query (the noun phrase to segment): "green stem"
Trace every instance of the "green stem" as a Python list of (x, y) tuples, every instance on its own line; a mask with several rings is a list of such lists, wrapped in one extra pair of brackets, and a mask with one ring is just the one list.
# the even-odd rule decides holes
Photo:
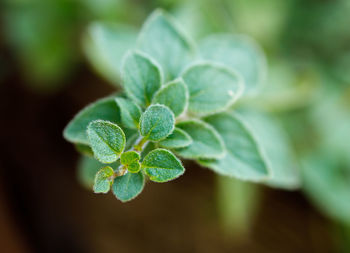
[(232, 237), (237, 240), (244, 240), (250, 232), (256, 211), (257, 205), (259, 200), (258, 187), (257, 185), (232, 178), (219, 176), (217, 178), (217, 191), (219, 219), (222, 227), (227, 236)]

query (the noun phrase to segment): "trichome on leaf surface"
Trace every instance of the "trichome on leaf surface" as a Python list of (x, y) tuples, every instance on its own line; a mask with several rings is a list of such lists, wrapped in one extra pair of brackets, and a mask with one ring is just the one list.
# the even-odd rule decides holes
[[(184, 33), (174, 19), (161, 10), (156, 10), (146, 21), (134, 43), (129, 43), (130, 35), (125, 43), (133, 48), (122, 47), (124, 30), (107, 30), (120, 40), (114, 45), (105, 41), (112, 36), (104, 36), (104, 32), (92, 32), (89, 45), (97, 58), (89, 57), (100, 71), (105, 66), (109, 70), (113, 70), (115, 79), (120, 79), (125, 92), (100, 99), (77, 114), (64, 130), (64, 137), (75, 145), (84, 156), (82, 162), (83, 170), (86, 170), (85, 183), (97, 193), (107, 193), (111, 189), (116, 197), (123, 202), (131, 200), (141, 193), (147, 179), (154, 182), (168, 182), (180, 176), (186, 171), (180, 158), (193, 160), (217, 173), (247, 181), (259, 182), (276, 187), (291, 189), (298, 187), (299, 179), (292, 153), (282, 131), (273, 119), (264, 113), (244, 103), (237, 103), (247, 97), (257, 96), (266, 71), (265, 57), (259, 47), (249, 38), (239, 35), (223, 34), (213, 35), (200, 41), (198, 46)], [(117, 57), (112, 60), (104, 56), (102, 52), (109, 52)], [(104, 29), (104, 24), (93, 24), (92, 29)], [(111, 75), (106, 71), (101, 71), (110, 81)]]

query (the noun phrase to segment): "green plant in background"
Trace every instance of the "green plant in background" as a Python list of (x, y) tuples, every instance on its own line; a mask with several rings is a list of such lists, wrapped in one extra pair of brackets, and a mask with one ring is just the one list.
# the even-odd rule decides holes
[[(89, 56), (97, 56), (95, 66), (98, 65), (100, 70), (107, 65), (122, 81), (124, 93), (99, 100), (82, 110), (68, 125), (64, 131), (65, 138), (76, 145), (79, 150), (86, 155), (81, 164), (81, 175), (85, 184), (91, 186), (92, 180), (95, 193), (107, 193), (111, 187), (114, 194), (120, 201), (129, 201), (141, 192), (147, 179), (156, 182), (166, 182), (181, 176), (185, 170), (178, 157), (193, 160), (219, 174), (247, 181), (260, 182), (271, 186), (292, 189), (299, 187), (299, 179), (295, 161), (283, 132), (272, 118), (263, 112), (244, 103), (244, 99), (257, 95), (266, 71), (266, 64), (262, 51), (252, 40), (242, 36), (221, 34), (213, 35), (200, 41), (198, 46), (187, 36), (170, 16), (162, 11), (157, 10), (147, 20), (139, 33), (135, 43), (129, 43), (130, 49), (121, 50), (107, 40), (110, 38), (119, 38), (119, 43), (123, 43), (117, 28), (106, 33), (100, 32), (92, 33), (90, 44), (95, 52)], [(119, 57), (113, 59), (101, 56), (108, 54), (95, 53), (103, 51)], [(96, 27), (104, 28), (103, 24), (93, 24)], [(93, 155), (98, 161), (93, 160), (89, 155)], [(90, 177), (96, 173), (94, 180)], [(110, 79), (112, 75), (105, 75)]]

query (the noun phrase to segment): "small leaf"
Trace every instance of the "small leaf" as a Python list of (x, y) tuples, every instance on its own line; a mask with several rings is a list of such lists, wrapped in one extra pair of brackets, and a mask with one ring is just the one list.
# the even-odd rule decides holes
[(184, 131), (178, 128), (175, 128), (173, 132), (165, 139), (159, 142), (159, 145), (165, 148), (170, 148), (168, 149), (175, 148), (180, 148), (188, 146), (192, 143), (192, 138)]
[(63, 134), (65, 139), (71, 142), (80, 144), (91, 145), (87, 136), (86, 130), (89, 123), (95, 120), (106, 120), (115, 123), (119, 124), (120, 122), (119, 108), (117, 106), (114, 100), (114, 97), (108, 97), (99, 100), (89, 105), (79, 112), (69, 123), (64, 130)]
[(127, 54), (123, 66), (123, 85), (128, 96), (141, 106), (146, 108), (151, 102), (155, 93), (158, 91), (161, 86), (162, 82), (162, 75), (161, 71), (156, 62), (146, 55), (139, 52), (132, 51)]
[(124, 133), (121, 128), (117, 125), (107, 121), (97, 120), (90, 123), (87, 129), (87, 134), (88, 134), (92, 149), (96, 158), (103, 163), (111, 163), (117, 160), (123, 151), (125, 146), (125, 142), (126, 142)]
[(142, 112), (141, 111), (140, 107), (132, 101), (124, 98), (119, 97), (115, 99), (118, 106), (119, 106), (121, 115), (121, 120), (123, 125), (128, 128), (137, 129), (139, 125), (139, 120)]
[(188, 110), (191, 114), (204, 115), (212, 114), (226, 109), (234, 103), (240, 96), (243, 90), (243, 82), (240, 76), (226, 67), (210, 63), (198, 63), (186, 69), (182, 76), (188, 88), (190, 96)]
[(169, 151), (164, 149), (155, 149), (146, 155), (142, 163), (142, 168), (145, 172), (150, 178), (150, 180), (157, 182), (166, 182), (174, 179), (182, 175), (185, 170), (180, 161), (176, 156)]
[[(79, 182), (86, 188), (90, 190), (94, 189), (93, 188), (95, 177), (98, 171), (104, 166), (106, 166), (107, 165), (100, 162), (93, 157), (81, 156), (78, 165), (77, 174)], [(119, 161), (116, 162), (108, 165), (114, 168), (118, 168), (120, 165)]]
[(205, 121), (214, 127), (221, 136), (224, 141), (227, 150), (226, 154), (223, 158), (215, 160), (200, 160), (199, 163), (214, 170), (216, 172), (228, 176), (232, 176), (242, 180), (261, 181), (268, 178), (270, 173), (264, 157), (259, 149), (261, 149), (254, 136), (241, 118), (237, 114), (231, 113), (220, 113), (204, 118)]
[(139, 161), (141, 157), (140, 158), (140, 154), (134, 151), (129, 151), (123, 153), (120, 158), (121, 164), (123, 164), (127, 168), (129, 172), (134, 173), (138, 173), (141, 168)]
[(119, 86), (121, 79), (121, 65), (124, 54), (130, 49), (135, 47), (137, 35), (137, 30), (133, 27), (118, 24), (110, 23), (95, 22), (90, 25), (86, 35), (83, 40), (84, 44), (84, 51), (93, 67), (115, 86)]
[(139, 35), (138, 42), (138, 48), (144, 52), (152, 56), (158, 62), (159, 62), (163, 69), (165, 74), (165, 80), (172, 80), (179, 76), (180, 73), (189, 61), (190, 62), (194, 55), (194, 47), (188, 39), (177, 26), (171, 17), (170, 17), (162, 11), (157, 10), (149, 17), (143, 26)]
[(202, 121), (198, 120), (188, 120), (190, 121), (179, 122), (176, 126), (184, 131), (189, 134), (192, 139), (192, 143), (188, 146), (183, 148), (176, 149), (176, 153), (185, 158), (191, 159), (204, 158), (212, 159), (213, 158), (222, 158), (225, 154), (225, 147), (223, 141), (220, 136), (213, 127)]
[(218, 35), (213, 35), (203, 40), (200, 44), (200, 53), (204, 59), (214, 61), (223, 64), (239, 73), (243, 77), (245, 84), (245, 93), (250, 93), (263, 83), (266, 77), (267, 69), (266, 59), (262, 50), (252, 39), (240, 35), (224, 34), (220, 34)]
[(187, 107), (188, 101), (188, 97), (189, 97), (187, 88), (185, 84), (182, 79), (177, 79), (167, 84), (158, 91), (155, 96), (153, 100), (153, 103), (158, 104), (156, 103), (165, 105), (171, 109), (176, 117), (183, 113)]
[(144, 187), (144, 177), (141, 171), (138, 173), (128, 173), (122, 176), (118, 177), (116, 177), (113, 183), (112, 189), (113, 193), (116, 197), (118, 199), (123, 202), (125, 202), (129, 201), (133, 199), (141, 193)]
[(111, 177), (112, 177), (114, 173), (113, 169), (110, 166), (106, 166), (106, 167), (101, 168), (97, 173), (95, 177), (93, 190), (94, 190), (95, 193), (105, 193), (109, 192), (111, 185), (112, 181)]
[(164, 139), (171, 134), (174, 128), (175, 119), (172, 111), (167, 107), (163, 105), (152, 105), (142, 114), (140, 121), (140, 129), (141, 135), (146, 137), (149, 141), (158, 141)]

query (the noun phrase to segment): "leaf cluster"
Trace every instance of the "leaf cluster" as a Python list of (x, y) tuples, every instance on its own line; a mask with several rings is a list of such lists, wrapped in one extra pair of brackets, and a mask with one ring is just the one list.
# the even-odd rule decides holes
[[(116, 72), (122, 81), (125, 96), (111, 96), (100, 100), (86, 107), (69, 123), (64, 132), (65, 139), (74, 143), (85, 154), (92, 154), (99, 161), (101, 168), (96, 174), (93, 188), (96, 193), (107, 193), (111, 187), (114, 194), (120, 201), (128, 201), (136, 197), (142, 190), (147, 179), (154, 182), (167, 182), (181, 176), (185, 170), (179, 158), (194, 160), (200, 164), (220, 174), (246, 180), (265, 183), (274, 186), (286, 188), (295, 188), (299, 183), (292, 156), (283, 135), (275, 122), (262, 113), (250, 109), (237, 103), (241, 99), (257, 91), (265, 70), (264, 59), (255, 44), (243, 37), (230, 35), (214, 35), (201, 41), (198, 46), (185, 34), (176, 22), (166, 13), (158, 9), (150, 16), (141, 29), (136, 41), (128, 51), (118, 53), (123, 58)], [(96, 37), (96, 41), (107, 38)], [(105, 53), (110, 48), (103, 48)]]

